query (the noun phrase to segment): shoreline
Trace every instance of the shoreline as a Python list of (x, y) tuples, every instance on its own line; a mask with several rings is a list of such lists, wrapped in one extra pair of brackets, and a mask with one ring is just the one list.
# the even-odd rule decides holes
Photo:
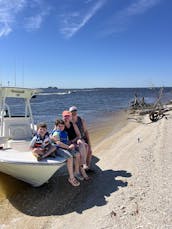
[(128, 123), (129, 110), (125, 109), (117, 111), (107, 113), (103, 116), (91, 124), (91, 126), (88, 126), (88, 131), (90, 136), (91, 142), (93, 149), (97, 147), (100, 143), (108, 138), (112, 135), (119, 132), (121, 129), (125, 127)]
[[(80, 187), (76, 188), (71, 187), (67, 181), (67, 176), (59, 176), (56, 174), (49, 183), (37, 189), (29, 187), (22, 190), (14, 196), (1, 202), (0, 217), (0, 224), (6, 229), (14, 227), (19, 228), (25, 225), (25, 228), (43, 228), (47, 229), (56, 227), (78, 229), (82, 223), (84, 229), (89, 227), (98, 229), (105, 228), (124, 228), (128, 229), (135, 228), (147, 228), (145, 229), (164, 228), (172, 228), (172, 207), (172, 182), (171, 178), (172, 174), (171, 140), (172, 130), (172, 111), (167, 112), (167, 119), (163, 118), (154, 123), (150, 122), (148, 116), (134, 117), (127, 113), (117, 115), (105, 120), (104, 124), (99, 126), (95, 124), (96, 132), (89, 130), (91, 135), (95, 165), (96, 174), (91, 175), (91, 180), (87, 182), (82, 182)], [(106, 137), (101, 136), (104, 133)], [(107, 131), (102, 131), (106, 128)], [(116, 120), (116, 126), (114, 120)]]

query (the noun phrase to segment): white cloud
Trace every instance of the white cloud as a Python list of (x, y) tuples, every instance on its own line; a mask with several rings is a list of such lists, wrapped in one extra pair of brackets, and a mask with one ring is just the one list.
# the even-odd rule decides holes
[[(15, 28), (15, 27), (19, 25), (29, 31), (35, 30), (40, 28), (45, 18), (50, 12), (50, 10), (57, 11), (57, 16), (61, 15), (60, 20), (61, 32), (67, 39), (73, 36), (85, 26), (96, 14), (105, 4), (108, 0), (83, 0), (85, 1), (78, 0), (78, 4), (70, 4), (74, 1), (63, 0), (63, 3), (59, 4), (55, 0), (56, 4), (52, 5), (50, 9), (49, 5), (53, 2), (45, 0), (0, 0), (0, 37), (6, 36), (10, 34)], [(109, 23), (109, 29), (107, 32), (107, 34), (118, 32), (124, 30), (131, 18), (137, 15), (145, 13), (146, 11), (155, 6), (162, 0), (133, 0), (132, 4), (118, 12), (111, 19)], [(62, 16), (61, 11), (65, 12)], [(76, 9), (71, 11), (71, 8)], [(22, 16), (23, 20), (21, 20)]]
[[(81, 28), (85, 26), (88, 21), (97, 13), (97, 11), (101, 9), (104, 4), (105, 4), (107, 0), (102, 0), (93, 5), (91, 9), (90, 9), (85, 13), (81, 15), (81, 13), (79, 12), (73, 12), (67, 15), (67, 14), (62, 16), (63, 18), (63, 27), (61, 30), (62, 34), (64, 34), (66, 38), (69, 38), (75, 35)], [(88, 2), (89, 1), (85, 2), (88, 3)]]
[(93, 2), (95, 0), (85, 0), (86, 5), (87, 4)]
[(106, 35), (109, 34), (118, 33), (127, 29), (128, 24), (132, 18), (132, 17), (145, 13), (150, 9), (155, 6), (159, 4), (161, 0), (135, 0), (135, 2), (130, 5), (126, 8), (118, 12), (113, 18), (113, 20), (111, 17), (111, 21), (109, 24), (111, 28), (107, 29), (106, 34)]
[[(63, 20), (61, 32), (66, 38), (69, 38), (73, 36), (89, 22), (92, 17), (96, 14), (98, 10), (100, 10), (107, 1), (107, 0), (96, 1), (90, 0), (85, 0), (84, 2), (83, 9), (81, 7), (79, 11), (73, 11), (70, 13), (62, 15)], [(110, 33), (120, 32), (126, 29), (127, 25), (131, 18), (137, 15), (145, 13), (147, 11), (158, 4), (161, 0), (134, 0), (129, 6), (122, 10), (117, 12), (114, 17), (110, 19), (108, 32), (105, 34), (112, 34)], [(83, 10), (85, 6), (85, 11), (83, 14)], [(90, 10), (87, 6), (91, 6)]]
[(154, 6), (155, 6), (161, 1), (159, 0), (139, 0), (135, 2), (121, 12), (122, 15), (127, 16), (131, 16), (141, 14), (143, 13)]
[[(24, 22), (24, 26), (27, 31), (35, 30), (40, 28), (46, 15), (50, 14), (49, 13), (50, 8), (45, 9), (47, 10), (40, 10), (42, 11), (36, 14), (36, 15), (25, 18)], [(37, 1), (39, 0), (35, 0)]]
[(28, 10), (31, 15), (29, 16), (25, 16), (24, 21), (24, 28), (28, 31), (36, 30), (40, 28), (44, 20), (45, 16), (47, 16), (49, 13), (51, 9), (51, 7), (50, 6), (46, 4), (46, 0), (33, 0), (31, 1), (27, 0), (29, 1), (28, 8), (29, 8)]
[[(6, 36), (11, 32), (13, 31), (15, 25), (18, 25), (20, 22), (20, 26), (24, 27), (25, 29), (29, 31), (35, 29), (39, 29), (42, 23), (44, 18), (48, 13), (50, 9), (49, 7), (44, 7), (45, 1), (46, 0), (0, 0), (0, 37)], [(17, 21), (18, 17), (22, 14), (23, 14), (23, 21)]]
[(23, 27), (27, 28), (25, 29), (29, 31), (32, 30), (39, 29), (42, 23), (43, 19), (42, 15), (35, 15), (37, 16), (32, 16), (26, 19), (25, 22), (25, 26)]
[(7, 24), (6, 23), (1, 26), (3, 27), (0, 27), (0, 37), (5, 36), (6, 36), (11, 32), (11, 28), (7, 25), (9, 24)]
[(17, 0), (13, 1), (9, 0), (0, 0), (0, 37), (8, 35), (12, 30), (12, 24), (14, 23), (16, 14), (22, 10), (25, 6), (26, 2), (26, 0)]

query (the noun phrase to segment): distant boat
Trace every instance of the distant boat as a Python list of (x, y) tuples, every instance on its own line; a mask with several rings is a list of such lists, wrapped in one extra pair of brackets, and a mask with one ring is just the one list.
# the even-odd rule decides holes
[[(43, 184), (49, 180), (58, 169), (62, 167), (65, 163), (65, 158), (57, 156), (54, 158), (49, 157), (42, 160), (38, 162), (29, 149), (29, 144), (32, 137), (35, 131), (33, 118), (30, 103), (30, 99), (34, 97), (38, 92), (34, 89), (21, 88), (13, 87), (0, 87), (0, 172), (5, 173), (30, 184), (35, 187), (37, 187)], [(24, 115), (18, 115), (16, 116), (11, 113), (11, 108), (7, 102), (7, 98), (23, 99), (24, 103)], [(20, 99), (19, 103), (22, 101)], [(16, 101), (16, 105), (18, 104)]]
[[(45, 95), (43, 96), (48, 95), (63, 95), (70, 94), (73, 92), (69, 90), (68, 91), (64, 91), (52, 92), (42, 92), (42, 91), (38, 94), (41, 95)], [(33, 97), (32, 96), (32, 98), (33, 98)]]

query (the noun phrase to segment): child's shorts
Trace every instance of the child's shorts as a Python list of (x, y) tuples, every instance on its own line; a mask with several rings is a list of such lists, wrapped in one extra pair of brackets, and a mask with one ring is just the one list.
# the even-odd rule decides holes
[(65, 158), (66, 159), (73, 157), (76, 157), (76, 155), (78, 152), (74, 150), (68, 150), (61, 148), (57, 148), (56, 153), (58, 155)]

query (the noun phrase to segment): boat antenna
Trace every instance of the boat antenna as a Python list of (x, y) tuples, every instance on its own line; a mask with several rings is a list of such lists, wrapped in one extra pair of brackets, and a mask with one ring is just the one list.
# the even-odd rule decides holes
[(14, 86), (16, 86), (16, 58), (15, 60), (14, 73)]
[(22, 85), (24, 88), (24, 72), (25, 74), (24, 69), (24, 60), (23, 58), (22, 65)]

